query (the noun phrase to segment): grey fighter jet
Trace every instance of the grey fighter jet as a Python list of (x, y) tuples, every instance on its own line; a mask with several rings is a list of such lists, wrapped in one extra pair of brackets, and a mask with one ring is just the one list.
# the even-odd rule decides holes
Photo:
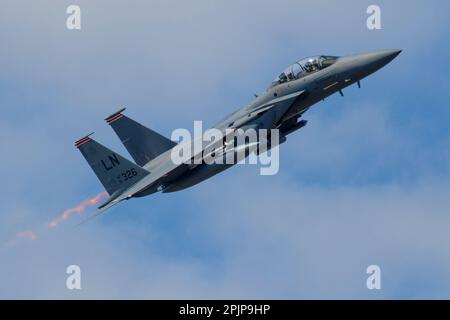
[[(99, 213), (120, 202), (135, 197), (141, 197), (157, 192), (175, 192), (192, 186), (211, 177), (232, 166), (232, 164), (208, 164), (176, 163), (172, 161), (171, 152), (178, 144), (124, 115), (122, 109), (106, 118), (106, 122), (111, 126), (134, 160), (134, 163), (97, 142), (89, 135), (77, 141), (75, 145), (81, 152), (105, 188), (110, 197), (99, 208)], [(231, 128), (238, 129), (279, 129), (279, 144), (286, 142), (286, 137), (306, 125), (307, 121), (302, 119), (303, 114), (314, 104), (337, 92), (343, 96), (343, 89), (356, 83), (360, 88), (360, 80), (382, 68), (400, 54), (401, 50), (384, 50), (380, 51), (341, 57), (321, 55), (301, 60), (293, 64), (280, 73), (265, 91), (248, 105), (230, 115), (213, 127), (223, 131)], [(202, 148), (197, 153), (204, 151), (206, 146), (202, 143)], [(194, 152), (191, 157), (199, 155)]]

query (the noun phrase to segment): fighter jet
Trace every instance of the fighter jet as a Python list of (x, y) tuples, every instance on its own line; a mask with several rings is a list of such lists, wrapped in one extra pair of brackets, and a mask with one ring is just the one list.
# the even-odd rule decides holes
[[(300, 60), (291, 65), (278, 75), (264, 92), (255, 98), (251, 103), (228, 116), (212, 127), (222, 131), (241, 129), (279, 129), (279, 144), (284, 143), (287, 136), (304, 127), (308, 123), (303, 118), (304, 113), (315, 104), (336, 93), (343, 95), (343, 89), (354, 84), (361, 88), (360, 80), (382, 68), (400, 54), (402, 50), (384, 50), (341, 57), (335, 56), (321, 55)], [(124, 108), (105, 118), (106, 122), (111, 126), (135, 162), (133, 162), (97, 142), (89, 135), (75, 142), (75, 146), (79, 149), (110, 196), (99, 208), (98, 214), (119, 202), (135, 197), (141, 197), (157, 192), (169, 193), (185, 189), (197, 184), (231, 167), (233, 164), (198, 164), (193, 166), (191, 162), (177, 163), (171, 160), (172, 151), (178, 144), (131, 119), (123, 114)], [(192, 153), (193, 158), (205, 150), (206, 145), (202, 144), (202, 148)]]

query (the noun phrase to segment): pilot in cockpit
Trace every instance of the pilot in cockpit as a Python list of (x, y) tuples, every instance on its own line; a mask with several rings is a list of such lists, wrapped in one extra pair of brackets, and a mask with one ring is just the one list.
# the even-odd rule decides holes
[(320, 68), (316, 59), (311, 59), (307, 61), (304, 66), (305, 70), (310, 73), (311, 72), (313, 72), (319, 70)]
[(330, 56), (319, 56), (317, 57), (307, 58), (299, 61), (295, 63), (286, 69), (274, 80), (269, 88), (283, 83), (300, 79), (308, 75), (321, 70), (328, 67), (337, 61), (338, 57)]

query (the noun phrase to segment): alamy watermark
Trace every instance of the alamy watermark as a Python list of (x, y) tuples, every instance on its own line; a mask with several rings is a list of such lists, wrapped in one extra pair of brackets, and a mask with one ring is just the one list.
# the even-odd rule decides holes
[(76, 5), (71, 5), (67, 7), (66, 12), (69, 15), (66, 20), (66, 25), (67, 29), (72, 30), (80, 30), (81, 28), (81, 10), (80, 6)]
[(366, 25), (369, 30), (378, 30), (382, 29), (381, 22), (381, 10), (380, 6), (376, 5), (371, 5), (367, 8), (366, 12), (369, 16), (366, 21)]
[(66, 288), (70, 290), (81, 290), (81, 268), (77, 265), (69, 265), (66, 270), (66, 273), (70, 275), (66, 278)]
[(194, 135), (192, 136), (189, 130), (180, 128), (172, 132), (171, 139), (180, 143), (171, 150), (171, 160), (175, 165), (186, 164), (194, 166), (199, 164), (216, 165), (214, 164), (223, 165), (246, 164), (261, 165), (260, 172), (261, 175), (274, 175), (278, 173), (279, 169), (279, 144), (283, 142), (285, 138), (281, 136), (278, 129), (259, 129), (250, 126), (246, 128), (229, 128), (222, 130), (212, 128), (203, 132), (203, 128), (202, 121), (194, 121)]
[(366, 272), (369, 276), (366, 281), (366, 285), (369, 290), (380, 290), (381, 288), (381, 268), (377, 265), (371, 265), (367, 267)]

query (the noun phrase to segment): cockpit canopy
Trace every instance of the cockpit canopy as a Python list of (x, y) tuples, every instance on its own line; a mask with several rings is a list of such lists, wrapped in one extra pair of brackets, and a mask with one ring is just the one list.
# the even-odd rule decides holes
[(332, 56), (315, 56), (317, 57), (312, 57), (301, 60), (293, 64), (287, 68), (272, 82), (271, 87), (275, 86), (279, 84), (299, 79), (318, 71), (328, 67), (335, 63), (338, 57)]

